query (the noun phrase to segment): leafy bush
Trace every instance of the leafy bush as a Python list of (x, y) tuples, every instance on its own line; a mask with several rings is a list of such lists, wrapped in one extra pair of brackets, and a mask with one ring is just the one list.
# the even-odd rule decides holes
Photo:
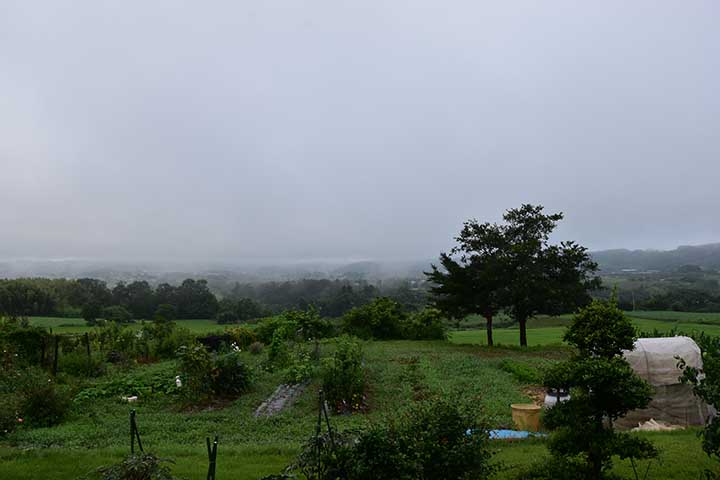
[(268, 363), (271, 370), (280, 368), (284, 368), (290, 365), (291, 361), (290, 352), (288, 345), (281, 330), (276, 330), (270, 343), (268, 349)]
[(265, 319), (259, 322), (255, 331), (258, 339), (267, 344), (271, 342), (276, 333), (286, 340), (305, 340), (323, 338), (331, 335), (333, 331), (332, 325), (328, 322), (320, 318), (318, 311), (312, 307), (306, 310), (288, 310), (279, 315)]
[(406, 321), (406, 315), (403, 311), (400, 304), (391, 299), (384, 297), (373, 300), (372, 302), (360, 307), (355, 307), (343, 316), (343, 322), (345, 331), (352, 335), (367, 339), (371, 338), (380, 339), (397, 339), (402, 338), (404, 325)]
[(211, 354), (201, 345), (192, 345), (190, 346), (183, 346), (178, 350), (180, 375), (182, 382), (181, 394), (187, 401), (197, 401), (206, 399), (212, 395), (213, 388), (212, 371), (214, 367)]
[(106, 372), (104, 358), (99, 353), (93, 354), (89, 357), (83, 352), (76, 351), (60, 355), (58, 361), (59, 371), (76, 376), (82, 376), (97, 377), (102, 375)]
[(184, 398), (189, 401), (200, 401), (209, 399), (215, 396), (227, 396), (238, 395), (246, 391), (251, 383), (251, 374), (249, 369), (241, 360), (240, 353), (234, 352), (213, 356), (201, 345), (195, 345), (188, 347), (181, 347), (179, 350), (181, 378), (183, 385), (180, 390)]
[(67, 391), (58, 387), (53, 384), (48, 385), (23, 392), (21, 411), (27, 424), (36, 427), (48, 427), (56, 425), (62, 422), (70, 410), (71, 402), (71, 397)]
[(20, 415), (20, 400), (18, 396), (19, 395), (6, 393), (4, 394), (0, 394), (0, 437), (10, 433), (19, 425), (21, 416)]
[(132, 316), (131, 312), (124, 307), (119, 305), (107, 307), (102, 310), (102, 315), (105, 320), (121, 323), (127, 323), (132, 320)]
[(217, 395), (238, 395), (248, 390), (251, 383), (251, 374), (249, 368), (241, 360), (238, 352), (231, 352), (218, 356), (215, 360), (212, 375), (212, 383), (213, 393)]
[[(720, 406), (720, 337), (713, 337), (704, 335), (697, 340), (702, 351), (703, 366), (702, 370), (687, 366), (683, 359), (680, 359), (680, 366), (683, 370), (682, 382), (692, 384), (694, 394), (716, 409)], [(708, 456), (720, 460), (720, 417), (713, 416), (702, 432), (702, 448)], [(707, 479), (715, 479), (720, 478), (720, 474), (706, 470), (705, 475)]]
[(294, 465), (289, 467), (289, 471), (299, 471), (309, 480), (324, 480), (342, 478), (349, 480), (439, 480), (486, 479), (497, 469), (489, 463), (492, 455), (485, 425), (473, 409), (451, 400), (435, 398), (424, 402), (417, 403), (394, 418), (360, 432), (335, 433), (331, 440), (327, 434), (308, 442)]
[(140, 454), (136, 455), (131, 455), (121, 462), (114, 465), (99, 468), (92, 477), (102, 480), (174, 480), (170, 468), (161, 463), (169, 461), (161, 459), (152, 454)]
[(173, 323), (163, 324), (154, 321), (149, 331), (150, 332), (151, 350), (152, 354), (160, 358), (172, 358), (182, 346), (186, 346), (193, 345), (195, 341), (195, 335), (189, 330), (183, 327), (179, 327)]
[(218, 324), (233, 324), (239, 322), (239, 318), (236, 312), (231, 310), (225, 310), (219, 312), (216, 316), (216, 320)]
[[(571, 391), (571, 398), (552, 407), (545, 413), (544, 420), (546, 426), (554, 431), (550, 437), (548, 446), (555, 459), (556, 465), (570, 465), (585, 473), (584, 478), (598, 480), (607, 477), (613, 455), (626, 459), (649, 459), (657, 457), (658, 453), (654, 446), (646, 439), (614, 431), (612, 422), (631, 410), (644, 408), (651, 399), (651, 387), (635, 373), (622, 355), (622, 350), (634, 348), (635, 333), (630, 320), (615, 306), (614, 299), (609, 302), (594, 301), (575, 315), (563, 338), (577, 348), (577, 353), (569, 360), (553, 367), (545, 374), (545, 384), (550, 389)], [(537, 465), (538, 472), (547, 471), (547, 464)]]
[[(40, 364), (41, 360), (41, 352), (45, 349), (46, 353), (49, 352), (53, 338), (44, 328), (28, 326), (23, 326), (15, 322), (4, 321), (0, 319), (0, 349), (2, 349), (5, 359), (9, 358), (8, 355), (13, 355), (13, 361), (27, 364), (36, 365)], [(14, 357), (15, 353), (18, 357)]]
[(288, 321), (284, 316), (276, 316), (264, 319), (258, 323), (255, 332), (259, 340), (266, 344), (270, 344), (276, 335), (283, 340), (295, 338), (298, 327), (298, 324)]
[(539, 384), (542, 380), (542, 376), (538, 369), (523, 362), (510, 359), (505, 359), (500, 362), (499, 367), (502, 370), (513, 375), (513, 376), (518, 382), (528, 384)]
[(438, 310), (433, 308), (426, 308), (418, 312), (411, 314), (408, 319), (404, 328), (404, 338), (415, 340), (443, 340), (447, 339), (447, 330), (442, 313)]
[(480, 421), (476, 412), (471, 408), (451, 400), (437, 398), (414, 404), (395, 420), (391, 420), (387, 425), (374, 427), (360, 437), (353, 455), (352, 478), (381, 480), (398, 478), (436, 480), (446, 479), (487, 478), (495, 469), (488, 463), (492, 455), (485, 425)]
[(321, 374), (324, 394), (331, 407), (337, 412), (349, 412), (359, 410), (364, 406), (365, 398), (366, 376), (363, 364), (363, 353), (361, 344), (346, 335), (338, 340), (337, 349), (332, 359), (325, 359)]
[(287, 383), (294, 384), (301, 383), (311, 378), (315, 372), (315, 368), (310, 353), (304, 350), (301, 350), (297, 352), (296, 358), (292, 362), (292, 363), (285, 372), (284, 377), (284, 381)]
[(264, 346), (261, 342), (255, 342), (251, 343), (249, 347), (249, 352), (254, 355), (256, 355), (261, 354)]
[(19, 413), (25, 424), (34, 427), (49, 427), (61, 423), (69, 412), (71, 405), (71, 397), (67, 389), (59, 386), (43, 371), (35, 366), (24, 371), (20, 377), (17, 392), (19, 396)]
[(235, 327), (230, 329), (226, 332), (239, 347), (244, 349), (248, 347), (253, 343), (257, 342), (257, 337), (254, 331), (246, 327)]

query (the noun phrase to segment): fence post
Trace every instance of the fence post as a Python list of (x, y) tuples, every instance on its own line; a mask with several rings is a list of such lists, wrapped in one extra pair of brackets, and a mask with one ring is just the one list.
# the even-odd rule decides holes
[(211, 448), (210, 438), (206, 436), (206, 443), (208, 452), (209, 462), (207, 477), (207, 480), (215, 480), (217, 452), (218, 444), (218, 436), (216, 435), (213, 443)]
[(131, 454), (134, 454), (134, 449), (135, 451), (134, 445), (136, 438), (140, 452), (144, 452), (136, 422), (136, 412), (133, 408), (130, 413), (130, 426)]
[(92, 374), (90, 370), (91, 370), (92, 366), (91, 354), (90, 345), (90, 341), (88, 332), (85, 332), (84, 337), (86, 349), (87, 358), (88, 370), (88, 374)]
[(54, 339), (54, 350), (53, 371), (53, 376), (57, 375), (58, 365), (59, 343), (59, 336), (55, 334)]

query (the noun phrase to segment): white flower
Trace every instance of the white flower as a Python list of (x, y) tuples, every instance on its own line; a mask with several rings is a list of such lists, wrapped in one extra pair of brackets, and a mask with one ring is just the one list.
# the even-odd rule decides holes
[(179, 375), (175, 377), (175, 383), (178, 388), (181, 388), (182, 386), (182, 382)]

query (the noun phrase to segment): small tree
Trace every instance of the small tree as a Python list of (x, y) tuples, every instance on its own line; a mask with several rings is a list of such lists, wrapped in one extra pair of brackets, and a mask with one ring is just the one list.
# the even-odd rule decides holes
[(82, 308), (82, 316), (86, 323), (91, 326), (96, 324), (98, 319), (102, 313), (102, 309), (100, 305), (94, 302), (90, 302), (85, 304)]
[[(631, 322), (616, 305), (613, 299), (609, 302), (595, 301), (575, 315), (570, 326), (563, 337), (566, 342), (576, 347), (577, 351), (571, 359), (555, 366), (546, 375), (546, 386), (553, 389), (567, 390), (571, 391), (571, 398), (557, 404), (545, 413), (545, 425), (554, 430), (549, 442), (549, 449), (556, 458), (554, 463), (542, 466), (543, 475), (528, 478), (554, 478), (555, 472), (547, 472), (548, 465), (562, 470), (567, 478), (587, 478), (595, 480), (606, 478), (613, 456), (632, 460), (655, 458), (658, 450), (648, 441), (626, 433), (615, 432), (613, 422), (632, 410), (646, 407), (650, 400), (651, 387), (635, 373), (622, 355), (622, 351), (634, 349), (635, 332)], [(566, 475), (571, 470), (576, 476)]]
[(124, 307), (119, 305), (107, 307), (102, 310), (103, 318), (109, 321), (114, 321), (120, 323), (127, 323), (132, 320), (132, 316), (131, 312)]
[[(703, 336), (698, 339), (702, 352), (703, 366), (702, 370), (692, 367), (688, 367), (682, 359), (679, 366), (683, 369), (682, 381), (692, 384), (695, 395), (696, 395), (716, 409), (720, 409), (720, 337)], [(714, 416), (706, 426), (702, 433), (702, 448), (708, 456), (720, 461), (720, 417)], [(704, 475), (708, 480), (720, 478), (720, 474), (707, 470)]]
[(381, 339), (397, 339), (402, 338), (403, 332), (403, 327), (406, 321), (407, 317), (400, 304), (390, 298), (384, 297), (380, 297), (367, 304), (360, 307), (355, 307), (343, 316), (343, 320), (345, 331), (350, 334), (366, 339), (370, 338)]

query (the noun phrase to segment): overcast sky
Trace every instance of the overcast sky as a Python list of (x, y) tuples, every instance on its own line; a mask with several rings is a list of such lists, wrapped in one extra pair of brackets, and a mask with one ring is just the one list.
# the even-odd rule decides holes
[(184, 2), (180, 1), (0, 1), (0, 257), (84, 257), (121, 259), (184, 258), (430, 258), (449, 248), (464, 219), (498, 220), (504, 210), (530, 201), (567, 214), (556, 238), (574, 239), (591, 248), (665, 248), (720, 240), (720, 1), (477, 1), (373, 0)]

